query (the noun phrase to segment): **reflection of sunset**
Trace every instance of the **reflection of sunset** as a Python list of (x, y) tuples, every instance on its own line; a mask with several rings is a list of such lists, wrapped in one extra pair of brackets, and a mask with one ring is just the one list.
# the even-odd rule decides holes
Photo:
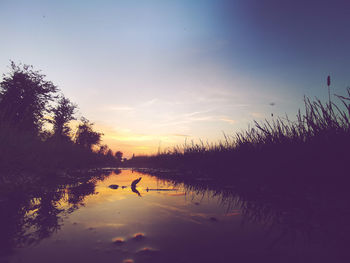
[[(141, 181), (137, 185), (137, 190), (143, 195), (160, 195), (155, 191), (151, 191), (147, 192), (147, 188), (152, 188), (156, 189), (161, 188), (173, 188), (172, 186), (162, 180), (158, 179), (155, 177), (146, 176), (137, 172), (133, 172), (130, 170), (122, 170), (121, 174), (113, 174), (98, 184), (96, 190), (99, 194), (95, 196), (88, 196), (86, 200), (90, 204), (97, 204), (101, 202), (112, 202), (127, 199), (128, 196), (136, 196), (134, 192), (132, 192), (131, 187), (132, 181), (141, 177), (142, 177)], [(118, 189), (112, 189), (108, 187), (111, 185), (119, 185)], [(166, 192), (160, 193), (164, 195), (170, 195)], [(180, 191), (179, 195), (184, 195)]]
[(181, 193), (169, 193), (166, 195), (173, 196), (184, 196), (187, 194), (183, 192), (179, 192)]
[[(234, 192), (220, 191), (215, 187), (212, 191), (196, 181), (185, 185), (180, 181), (174, 186), (170, 181), (160, 180), (146, 173), (144, 169), (142, 173), (129, 170), (122, 170), (109, 173), (110, 169), (104, 169), (102, 173), (95, 171), (95, 177), (81, 177), (82, 181), (62, 187), (41, 193), (40, 197), (30, 200), (29, 210), (24, 216), (24, 232), (18, 233), (25, 241), (38, 243), (33, 246), (17, 248), (12, 262), (48, 262), (59, 263), (65, 261), (72, 255), (80, 258), (79, 262), (108, 262), (112, 261), (125, 262), (167, 262), (176, 263), (188, 257), (188, 262), (216, 262), (218, 256), (223, 263), (231, 257), (233, 248), (235, 255), (245, 259), (254, 252), (251, 262), (257, 262), (256, 256), (266, 255), (265, 243), (275, 242), (276, 235), (280, 239), (280, 229), (283, 233), (285, 224), (305, 231), (304, 225), (294, 224), (295, 220), (300, 223), (298, 212), (294, 214), (294, 206), (285, 213), (266, 208), (265, 204), (261, 203), (258, 194), (258, 202), (246, 200)], [(142, 178), (136, 187), (140, 191), (141, 197), (131, 190), (130, 186), (137, 178)], [(41, 260), (40, 256), (47, 258), (54, 260)], [(283, 253), (288, 248), (283, 244)], [(269, 235), (266, 235), (265, 229), (269, 229)]]

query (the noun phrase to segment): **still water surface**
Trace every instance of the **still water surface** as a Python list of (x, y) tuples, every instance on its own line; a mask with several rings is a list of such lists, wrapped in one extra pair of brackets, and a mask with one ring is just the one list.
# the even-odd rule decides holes
[[(175, 184), (149, 175), (128, 170), (117, 171), (73, 185), (64, 185), (52, 191), (43, 191), (41, 195), (25, 201), (19, 200), (14, 213), (8, 212), (8, 219), (3, 219), (2, 228), (5, 233), (1, 239), (3, 249), (1, 260), (7, 262), (118, 262), (234, 262), (331, 262), (335, 256), (318, 244), (312, 244), (297, 236), (285, 238), (286, 234), (282, 228), (271, 228), (268, 217), (257, 215), (262, 220), (247, 220), (249, 207), (237, 196), (224, 194), (207, 190), (199, 190), (183, 184)], [(136, 189), (131, 189), (131, 181), (142, 177)], [(339, 257), (335, 262), (340, 262)], [(4, 224), (9, 225), (8, 229)]]

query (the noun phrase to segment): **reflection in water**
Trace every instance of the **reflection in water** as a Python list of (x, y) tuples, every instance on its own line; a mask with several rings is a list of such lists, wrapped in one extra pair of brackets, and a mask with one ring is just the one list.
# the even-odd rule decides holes
[(131, 188), (132, 192), (136, 193), (139, 197), (142, 197), (140, 193), (136, 188), (136, 186), (132, 187)]
[(1, 194), (0, 199), (0, 208), (2, 212), (0, 230), (1, 258), (10, 262), (200, 262), (250, 262), (254, 261), (287, 262), (345, 262), (347, 244), (349, 244), (349, 212), (346, 198), (335, 203), (326, 196), (321, 195), (304, 197), (298, 194), (277, 194), (262, 188), (250, 190), (235, 186), (222, 188), (206, 180), (198, 180), (194, 182), (182, 182), (178, 180), (162, 180), (148, 174), (142, 174), (128, 170), (123, 170), (106, 174), (96, 172), (92, 175), (76, 175), (77, 180), (73, 183), (45, 184), (23, 191)]
[(137, 179), (132, 182), (131, 187), (132, 192), (136, 193), (140, 198), (141, 196), (140, 192), (136, 189), (137, 184), (141, 181), (142, 178), (141, 177)]
[(0, 209), (1, 213), (0, 224), (0, 246), (1, 244), (0, 257), (3, 258), (13, 253), (15, 248), (32, 246), (40, 243), (43, 239), (48, 238), (59, 230), (63, 224), (63, 218), (83, 205), (84, 197), (95, 193), (95, 185), (98, 180), (103, 178), (106, 174), (100, 173), (87, 180), (83, 179), (71, 185), (56, 185), (52, 188), (51, 184), (45, 184), (25, 190), (21, 189), (17, 192), (13, 192), (6, 194), (2, 194), (0, 198)]

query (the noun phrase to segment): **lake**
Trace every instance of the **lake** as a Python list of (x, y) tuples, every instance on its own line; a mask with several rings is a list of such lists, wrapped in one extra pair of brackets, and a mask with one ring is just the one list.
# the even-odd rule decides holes
[[(123, 263), (140, 262), (303, 262), (346, 262), (347, 251), (343, 248), (349, 244), (332, 243), (328, 239), (339, 235), (328, 231), (336, 231), (322, 225), (318, 219), (306, 217), (300, 209), (288, 206), (288, 201), (281, 200), (282, 206), (284, 201), (286, 209), (281, 209), (270, 202), (260, 201), (263, 197), (240, 194), (231, 187), (224, 187), (220, 190), (207, 188), (202, 185), (207, 185), (206, 178), (198, 177), (196, 182), (188, 184), (172, 180), (160, 179), (145, 172), (138, 172), (125, 169), (123, 170), (96, 172), (96, 176), (85, 177), (70, 184), (58, 183), (21, 191), (21, 193), (8, 194), (0, 199), (2, 212), (1, 227), (1, 261), (14, 263), (25, 262), (119, 262)], [(138, 178), (142, 178), (135, 188), (131, 188), (131, 183)]]

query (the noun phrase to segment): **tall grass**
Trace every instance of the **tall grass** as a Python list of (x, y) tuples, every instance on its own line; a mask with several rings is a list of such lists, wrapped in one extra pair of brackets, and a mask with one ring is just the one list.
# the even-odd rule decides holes
[(350, 89), (347, 89), (347, 96), (337, 96), (337, 102), (324, 103), (318, 99), (312, 100), (306, 97), (304, 99), (304, 111), (299, 110), (294, 121), (287, 118), (279, 117), (270, 121), (266, 120), (262, 123), (255, 121), (253, 127), (231, 136), (224, 135), (224, 140), (214, 144), (202, 143), (191, 143), (169, 149), (154, 155), (144, 156), (135, 156), (125, 164), (132, 167), (143, 167), (164, 168), (216, 173), (215, 177), (230, 176), (234, 174), (257, 175), (265, 175), (263, 176), (290, 174), (296, 175), (300, 174), (315, 175), (345, 175), (348, 171), (347, 165), (350, 161), (349, 151), (350, 147)]

